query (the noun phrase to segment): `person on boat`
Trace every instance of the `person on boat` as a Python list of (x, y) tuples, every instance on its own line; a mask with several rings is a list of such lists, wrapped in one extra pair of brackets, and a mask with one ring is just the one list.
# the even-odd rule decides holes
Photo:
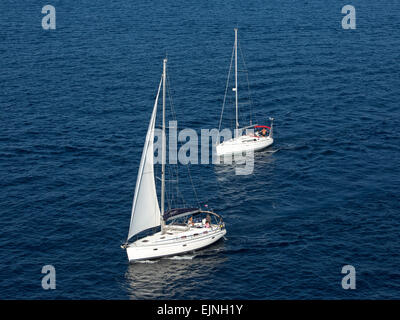
[(261, 132), (262, 135), (265, 136), (266, 136), (267, 131), (266, 128), (263, 128)]
[(205, 228), (209, 228), (211, 225), (211, 218), (209, 214), (208, 213), (205, 219), (203, 219), (203, 225)]
[(194, 224), (192, 215), (188, 220), (187, 226), (188, 225), (189, 226), (193, 226)]

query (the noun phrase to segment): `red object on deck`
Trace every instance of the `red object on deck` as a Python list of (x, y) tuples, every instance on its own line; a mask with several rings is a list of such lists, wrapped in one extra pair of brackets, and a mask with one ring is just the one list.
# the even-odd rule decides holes
[(266, 128), (271, 129), (269, 126), (257, 125), (253, 127), (256, 128)]

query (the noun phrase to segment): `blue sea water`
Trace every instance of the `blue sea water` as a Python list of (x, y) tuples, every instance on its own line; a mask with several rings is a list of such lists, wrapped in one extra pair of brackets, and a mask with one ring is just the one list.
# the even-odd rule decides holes
[[(155, 1), (151, 3), (135, 1), (16, 1), (1, 0), (0, 8), (0, 299), (378, 299), (400, 299), (400, 219), (399, 215), (400, 163), (400, 5), (397, 0), (348, 2), (307, 0), (219, 1)], [(149, 263), (128, 264), (125, 252), (119, 247), (127, 235), (134, 187), (146, 130), (162, 70), (162, 58), (168, 54), (172, 94), (179, 125), (197, 130), (216, 128), (218, 124), (236, 25), (247, 66), (256, 115), (262, 119), (275, 118), (275, 145), (270, 149), (256, 154), (253, 175), (237, 176), (229, 166), (190, 165), (198, 197), (223, 216), (228, 230), (226, 240), (198, 253)], [(348, 3), (356, 7), (357, 30), (343, 30), (341, 8)], [(41, 9), (46, 3), (56, 7), (56, 30), (43, 31)], [(356, 290), (342, 290), (342, 267), (349, 264), (356, 268)], [(56, 270), (56, 290), (42, 290), (43, 265), (53, 265)], [(179, 186), (189, 193), (190, 183)]]

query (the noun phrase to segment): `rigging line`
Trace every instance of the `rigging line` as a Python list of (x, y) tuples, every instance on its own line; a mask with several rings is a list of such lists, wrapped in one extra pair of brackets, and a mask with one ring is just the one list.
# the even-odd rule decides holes
[[(170, 186), (171, 198), (171, 203), (175, 202), (178, 207), (178, 204), (180, 199), (183, 203), (184, 201), (183, 196), (180, 192), (178, 187), (179, 185), (177, 174), (178, 173), (177, 166), (178, 165), (172, 165), (168, 166), (170, 174), (172, 177), (176, 172), (176, 179), (172, 182), (174, 182), (176, 187), (174, 188), (171, 182)], [(176, 191), (176, 195), (175, 193)]]
[[(169, 182), (170, 202), (171, 200), (171, 210), (173, 207), (174, 200), (176, 202), (174, 195), (173, 189), (173, 185), (174, 181), (173, 180)], [(168, 166), (168, 170), (171, 177), (172, 179), (173, 177), (173, 175), (172, 170), (170, 166)]]
[(178, 164), (173, 164), (175, 165), (170, 164), (171, 168), (172, 166), (172, 171), (171, 175), (175, 175), (176, 180), (175, 183), (176, 198), (177, 198), (176, 202), (178, 202), (179, 196), (179, 194), (181, 198), (184, 203), (184, 199), (182, 193), (180, 192), (179, 185), (179, 169)]
[[(191, 176), (190, 165), (190, 163), (189, 162), (186, 166), (188, 173), (188, 177), (189, 177), (193, 192), (195, 196), (197, 202), (200, 208), (200, 202), (197, 194), (196, 189)], [(181, 193), (183, 203), (186, 207), (187, 203), (183, 195), (180, 190), (179, 188), (178, 191), (180, 195)], [(179, 144), (182, 145), (182, 144), (183, 143)], [(176, 165), (177, 167), (179, 166), (177, 165)]]
[[(170, 202), (170, 209), (174, 208), (174, 203), (176, 204), (175, 208), (176, 207), (178, 206), (178, 202), (179, 198), (178, 195), (175, 195), (174, 186), (173, 188), (173, 183), (176, 183), (176, 180), (173, 180), (169, 181), (169, 186), (168, 190), (169, 194), (169, 198), (168, 198)], [(168, 170), (170, 175), (173, 176), (172, 168), (169, 166), (168, 165)]]
[[(253, 109), (254, 105), (251, 92), (249, 80), (248, 73), (248, 71), (246, 73), (247, 84), (248, 86), (248, 92), (250, 103), (250, 124), (252, 124), (252, 119)], [(240, 50), (243, 63), (246, 70), (248, 70), (244, 57), (244, 56), (243, 52), (241, 48), (240, 41), (238, 41), (238, 45)], [(256, 122), (257, 124), (257, 120), (256, 118)]]
[[(202, 200), (204, 198), (203, 203), (207, 204), (209, 209), (211, 209), (210, 204), (209, 206), (210, 200), (211, 199), (207, 196), (204, 196), (203, 198), (202, 196)], [(210, 165), (205, 166), (208, 167), (210, 167)], [(203, 183), (202, 183), (203, 185), (205, 184)], [(208, 182), (208, 179), (207, 180)]]
[[(250, 87), (249, 81), (248, 72), (246, 72), (246, 77), (248, 88), (248, 97), (250, 101), (250, 124), (252, 124), (253, 102)], [(242, 61), (245, 69), (248, 70), (244, 57), (244, 56), (240, 43), (240, 41), (237, 42), (239, 42), (238, 44), (241, 55)]]
[(182, 192), (181, 194), (180, 190), (178, 190), (179, 195), (181, 196), (180, 199), (183, 207), (187, 207), (187, 204), (184, 198)]
[(218, 131), (220, 131), (221, 127), (223, 114), (226, 100), (227, 92), (229, 84), (230, 75), (232, 67), (233, 60), (234, 54), (234, 47), (236, 46), (233, 46), (229, 70), (226, 85), (225, 92), (224, 96), (222, 109), (219, 124)]
[[(170, 186), (169, 178), (167, 181), (168, 182), (166, 188), (164, 189), (165, 191), (165, 201), (166, 199), (168, 209), (172, 208), (171, 207), (170, 198), (169, 190)], [(166, 171), (170, 171), (169, 170), (167, 166)]]
[[(166, 83), (167, 87), (169, 101), (170, 103), (172, 117), (176, 122), (176, 114), (173, 101), (171, 92), (171, 88), (169, 74), (167, 74), (167, 79)], [(184, 198), (182, 193), (180, 192), (179, 185), (179, 174), (178, 165), (175, 166), (176, 170), (176, 176), (177, 184), (176, 182), (177, 197), (180, 193), (183, 204), (185, 205), (187, 204)], [(191, 183), (196, 199), (196, 200), (200, 208), (200, 203), (198, 198), (197, 193), (192, 180), (190, 172), (189, 163), (187, 166), (188, 173)], [(168, 168), (170, 169), (170, 165)]]
[[(179, 197), (181, 201), (183, 206), (186, 207), (187, 203), (183, 194), (180, 190), (179, 185), (179, 169), (178, 164), (174, 165), (173, 165), (176, 176), (176, 198), (177, 198), (176, 202), (178, 206), (178, 203)], [(173, 120), (177, 121), (177, 119), (173, 100), (171, 92), (171, 87), (169, 74), (167, 74), (167, 84), (168, 96), (171, 109), (171, 112)], [(188, 166), (189, 176), (190, 174), (189, 168)], [(194, 186), (192, 182), (192, 186), (194, 189)], [(178, 128), (179, 127), (175, 128), (178, 129)]]
[[(167, 87), (170, 105), (171, 107), (171, 112), (174, 120), (177, 121), (176, 119), (176, 115), (174, 105), (172, 98), (171, 91), (170, 93), (171, 88), (169, 75), (167, 73)], [(179, 189), (179, 183), (178, 178), (179, 180), (179, 174), (178, 165), (176, 165), (176, 175), (177, 185), (176, 183), (177, 197), (179, 192), (180, 196), (181, 194), (183, 204), (186, 204), (186, 202), (182, 194)], [(195, 196), (198, 203), (199, 205), (199, 199), (198, 201), (197, 193), (195, 188), (191, 177), (189, 165), (187, 165), (188, 173)]]
[[(174, 104), (172, 98), (170, 82), (169, 76), (167, 73), (167, 84), (168, 96), (170, 104), (172, 116), (173, 120), (177, 122), (177, 119)], [(175, 128), (178, 129), (178, 126)], [(169, 128), (170, 130), (170, 127)]]
[(175, 186), (176, 191), (176, 195), (177, 199), (178, 199), (180, 195), (180, 197), (183, 203), (184, 201), (185, 203), (183, 195), (180, 191), (179, 186), (179, 172), (178, 165), (175, 165), (174, 168), (175, 168), (176, 178), (176, 188)]
[[(175, 109), (171, 92), (171, 87), (169, 74), (167, 74), (167, 86), (169, 102), (171, 110), (172, 117), (174, 121), (177, 121)], [(176, 195), (178, 199), (180, 193), (182, 201), (184, 204), (185, 202), (183, 196), (180, 191), (179, 188), (179, 172), (178, 165), (176, 165), (175, 167), (174, 165), (176, 177)], [(169, 129), (170, 131), (170, 126)]]
[(167, 74), (167, 88), (169, 101), (171, 110), (172, 117), (176, 122), (176, 114), (173, 101), (171, 92), (171, 88), (169, 74)]
[(169, 211), (172, 207), (171, 206), (171, 204), (169, 200), (169, 193), (166, 187), (165, 193), (167, 201), (167, 206)]
[(196, 190), (194, 186), (190, 172), (189, 165), (189, 164), (188, 162), (187, 167), (189, 175), (189, 176), (191, 183), (195, 196), (196, 200), (198, 204), (199, 208), (201, 208), (200, 202), (198, 198)]

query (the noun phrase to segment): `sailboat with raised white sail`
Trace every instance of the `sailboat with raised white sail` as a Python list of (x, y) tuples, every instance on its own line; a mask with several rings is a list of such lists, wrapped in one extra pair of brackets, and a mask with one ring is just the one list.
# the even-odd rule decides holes
[[(239, 127), (239, 101), (238, 90), (239, 92), (238, 83), (238, 55), (237, 51), (238, 47), (238, 29), (235, 27), (235, 40), (233, 53), (235, 60), (235, 87), (231, 89), (235, 92), (235, 124), (234, 137), (221, 143), (217, 142), (216, 149), (217, 156), (253, 151), (261, 150), (273, 144), (274, 141), (273, 136), (273, 118), (269, 118), (271, 122), (270, 126), (262, 125), (250, 125), (243, 128)], [(243, 130), (250, 128), (255, 128), (254, 133), (248, 134), (249, 133), (242, 134)], [(223, 107), (221, 115), (220, 127), (221, 125), (222, 116), (224, 107)], [(229, 81), (229, 74), (228, 76), (227, 88)], [(224, 102), (225, 104), (226, 94), (225, 92)]]
[[(210, 210), (203, 210), (199, 208), (176, 208), (165, 210), (165, 170), (166, 148), (165, 118), (166, 82), (167, 59), (163, 60), (163, 71), (146, 136), (138, 173), (132, 208), (130, 225), (127, 240), (121, 247), (126, 249), (129, 261), (145, 260), (180, 254), (200, 249), (212, 244), (222, 238), (226, 233), (225, 225), (221, 216)], [(162, 134), (161, 158), (162, 158), (160, 208), (157, 195), (154, 171), (154, 134), (158, 103), (161, 87), (163, 88)]]

